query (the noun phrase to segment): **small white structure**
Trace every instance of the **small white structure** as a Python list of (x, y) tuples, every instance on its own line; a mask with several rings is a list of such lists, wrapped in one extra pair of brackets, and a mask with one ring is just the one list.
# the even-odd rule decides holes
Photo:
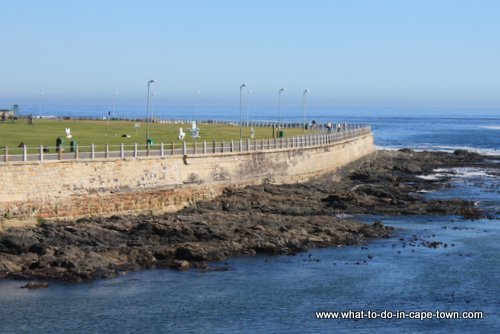
[(184, 133), (182, 128), (183, 127), (179, 128), (178, 137), (179, 140), (184, 140), (185, 136), (185, 133)]
[(66, 137), (67, 138), (69, 139), (72, 138), (71, 132), (70, 128), (67, 128), (65, 129)]
[(253, 127), (251, 127), (250, 130), (250, 135), (251, 139), (254, 139), (255, 135), (255, 132)]
[(197, 128), (197, 126), (196, 121), (192, 121), (192, 126), (190, 130), (190, 134), (192, 138), (200, 138), (199, 133), (199, 128)]

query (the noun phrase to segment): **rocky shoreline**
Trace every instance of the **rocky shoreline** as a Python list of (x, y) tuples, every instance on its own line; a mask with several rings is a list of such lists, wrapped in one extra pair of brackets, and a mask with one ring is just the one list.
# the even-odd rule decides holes
[(369, 238), (389, 237), (392, 229), (379, 221), (367, 224), (341, 218), (344, 214), (395, 215), (457, 215), (469, 219), (488, 217), (488, 213), (480, 210), (471, 202), (463, 199), (445, 200), (426, 200), (421, 193), (449, 186), (449, 178), (434, 179), (420, 176), (432, 174), (436, 168), (471, 167), (490, 168), (500, 174), (498, 163), (487, 157), (465, 151), (445, 152), (416, 152), (405, 149), (398, 151), (380, 151), (342, 168), (336, 172), (303, 184), (283, 185), (266, 184), (241, 188), (227, 188), (222, 195), (211, 201), (203, 201), (176, 213), (159, 215), (95, 217), (62, 222), (43, 221), (35, 227), (15, 228), (0, 233), (0, 278), (58, 280), (75, 282), (110, 277), (144, 268), (164, 268), (214, 270), (225, 270), (219, 266), (213, 268), (207, 263), (222, 260), (237, 255), (274, 254), (293, 254), (312, 248), (365, 244)]

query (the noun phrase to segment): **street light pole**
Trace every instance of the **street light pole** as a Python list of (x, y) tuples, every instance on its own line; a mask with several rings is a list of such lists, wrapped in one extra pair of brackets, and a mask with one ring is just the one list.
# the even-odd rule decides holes
[(279, 120), (280, 124), (282, 120), (281, 107), (281, 97), (282, 93), (287, 89), (285, 88), (281, 88), (279, 91)]
[(151, 122), (154, 117), (154, 109), (153, 98), (156, 94), (157, 93), (151, 92), (150, 95), (150, 121), (151, 119)]
[(305, 89), (303, 92), (303, 100), (304, 118), (303, 131), (305, 132), (306, 125), (307, 119), (307, 93), (311, 92), (310, 91), (309, 89)]
[(242, 91), (245, 86), (246, 88), (246, 84), (242, 84), (240, 87), (240, 141), (242, 138)]
[(150, 100), (150, 85), (156, 81), (153, 79), (152, 79), (148, 81), (147, 98), (147, 117), (146, 115), (147, 126), (146, 143), (149, 147), (150, 143), (150, 120), (149, 116)]

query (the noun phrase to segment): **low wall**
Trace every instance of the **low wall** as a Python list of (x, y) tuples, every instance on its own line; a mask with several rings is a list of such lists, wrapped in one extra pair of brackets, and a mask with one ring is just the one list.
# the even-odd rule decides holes
[(87, 215), (105, 215), (118, 213), (157, 212), (174, 211), (196, 200), (214, 198), (228, 185), (241, 186), (261, 183), (265, 181), (277, 183), (293, 183), (303, 181), (333, 170), (372, 152), (374, 148), (372, 134), (368, 133), (357, 137), (314, 147), (299, 147), (261, 151), (213, 154), (157, 157), (142, 157), (134, 159), (116, 159), (31, 162), (17, 164), (13, 163), (0, 165), (0, 216), (4, 222), (9, 219), (60, 218), (77, 217)]

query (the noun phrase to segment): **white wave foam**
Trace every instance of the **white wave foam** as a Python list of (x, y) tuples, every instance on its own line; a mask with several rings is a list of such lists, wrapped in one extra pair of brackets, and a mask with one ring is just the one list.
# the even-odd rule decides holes
[(396, 151), (401, 149), (405, 147), (393, 147), (383, 146), (375, 145), (375, 149), (377, 150), (381, 150)]
[(421, 179), (428, 180), (437, 180), (446, 176), (445, 174), (435, 173), (437, 174), (421, 175), (416, 176)]
[(467, 178), (474, 177), (489, 177), (493, 176), (489, 174), (488, 175), (487, 170), (483, 170), (475, 168), (463, 167), (459, 167), (461, 168), (452, 168), (453, 172), (455, 173), (455, 177)]
[(434, 169), (435, 174), (421, 175), (416, 176), (421, 179), (428, 180), (438, 180), (445, 177), (462, 178), (479, 178), (477, 177), (486, 178), (496, 178), (495, 176), (488, 173), (488, 170), (478, 169), (480, 168), (466, 167), (458, 167), (454, 168), (442, 168)]
[(431, 146), (420, 146), (416, 147), (406, 146), (397, 147), (391, 146), (380, 146), (375, 146), (377, 150), (399, 150), (403, 148), (408, 148), (413, 150), (417, 152), (428, 151), (436, 151), (452, 153), (456, 150), (464, 150), (488, 156), (500, 156), (500, 150), (494, 149), (495, 148), (490, 149), (480, 148), (465, 146), (445, 146), (439, 145)]
[(421, 189), (423, 190), (419, 190), (418, 193), (425, 193), (423, 194), (428, 193), (432, 193), (436, 191), (434, 190), (429, 190)]
[(500, 125), (496, 125), (492, 126), (481, 126), (481, 128), (493, 130), (500, 130)]
[(457, 167), (453, 168), (438, 168), (433, 171), (437, 173), (431, 175), (439, 175), (450, 176), (460, 178), (486, 177), (490, 178), (495, 176), (488, 173), (489, 171), (486, 169), (482, 169), (471, 167)]

